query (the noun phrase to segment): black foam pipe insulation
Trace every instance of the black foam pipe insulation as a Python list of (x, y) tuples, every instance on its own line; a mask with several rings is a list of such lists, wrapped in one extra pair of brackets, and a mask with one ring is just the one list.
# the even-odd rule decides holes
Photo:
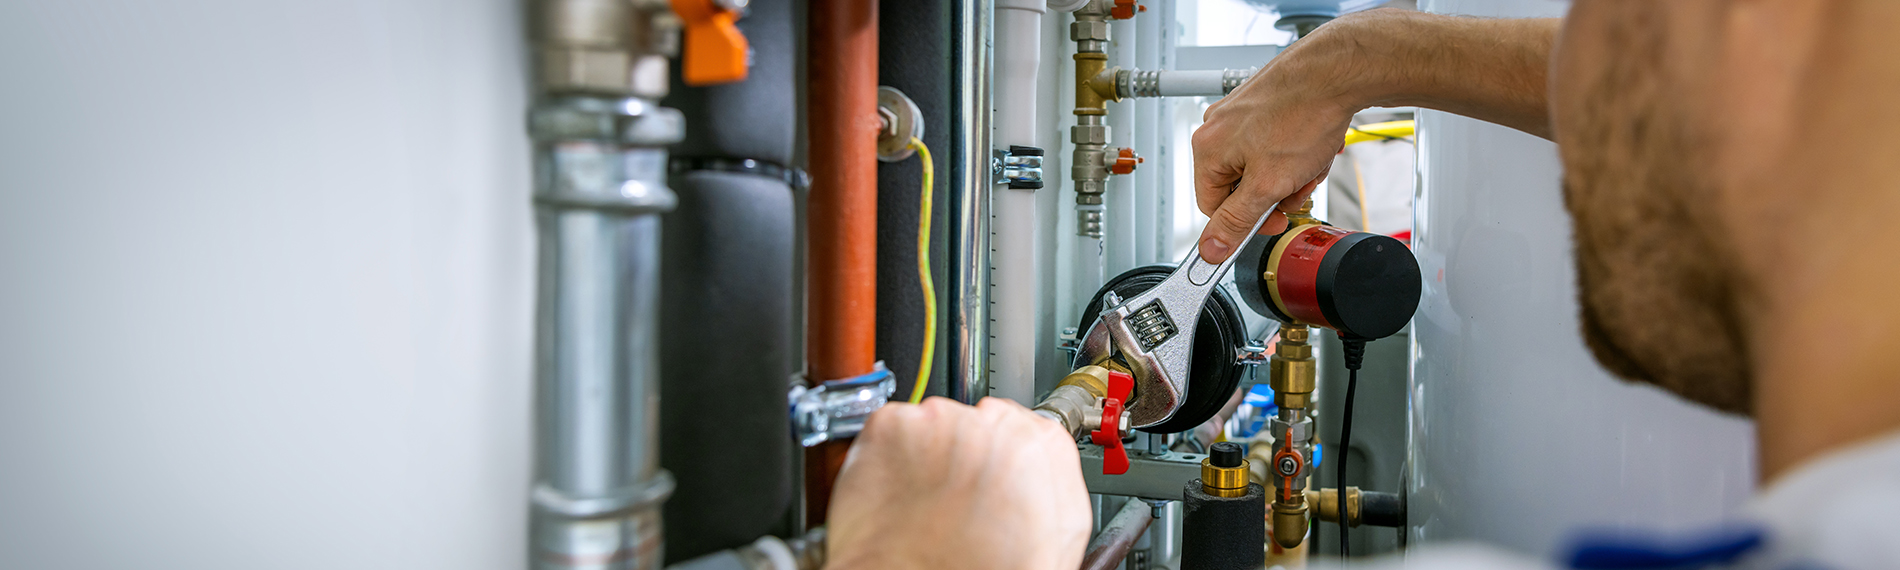
[[(879, 84), (896, 88), (910, 97), (924, 114), (924, 142), (934, 154), (935, 187), (932, 209), (930, 259), (937, 300), (937, 332), (930, 395), (944, 395), (954, 338), (950, 333), (953, 315), (947, 237), (953, 231), (950, 201), (953, 177), (949, 162), (956, 75), (953, 40), (955, 3), (947, 0), (909, 0), (880, 3)], [(880, 163), (878, 173), (877, 331), (875, 352), (895, 375), (898, 398), (908, 398), (916, 380), (924, 336), (925, 306), (917, 269), (917, 244), (921, 167), (917, 156), (900, 162)]]
[(800, 361), (794, 353), (794, 265), (796, 236), (794, 190), (786, 174), (793, 165), (798, 124), (793, 8), (790, 2), (755, 2), (739, 24), (752, 47), (754, 60), (747, 79), (734, 84), (686, 88), (675, 73), (672, 93), (663, 103), (684, 112), (687, 138), (673, 149), (674, 166), (669, 183), (679, 200), (676, 209), (663, 217), (660, 348), (660, 461), (678, 483), (664, 507), (665, 556), (668, 564), (748, 544), (766, 534), (781, 534), (794, 499), (793, 446), (787, 415), (787, 382)]

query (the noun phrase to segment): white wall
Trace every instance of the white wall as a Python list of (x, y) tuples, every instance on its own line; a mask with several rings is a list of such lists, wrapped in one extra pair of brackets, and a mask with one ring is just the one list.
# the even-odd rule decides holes
[[(1518, 131), (1437, 112), (1420, 113), (1419, 196), (1416, 201), (1415, 244), (1426, 282), (1424, 298), (1413, 325), (1411, 516), (1415, 541), (1482, 540), (1536, 556), (1551, 556), (1582, 526), (1666, 529), (1713, 523), (1741, 504), (1751, 493), (1755, 482), (1752, 423), (1687, 403), (1658, 389), (1619, 382), (1593, 361), (1580, 336), (1569, 218), (1563, 210), (1559, 188), (1560, 166), (1554, 145)], [(1422, 7), (1432, 11), (1491, 16), (1552, 16), (1562, 14), (1567, 2), (1544, 0), (1427, 0)]]
[(523, 564), (529, 462), (532, 237), (528, 206), (524, 40), (517, 2), (436, 0), (65, 0), (0, 3), (0, 437), (0, 569), (517, 568)]

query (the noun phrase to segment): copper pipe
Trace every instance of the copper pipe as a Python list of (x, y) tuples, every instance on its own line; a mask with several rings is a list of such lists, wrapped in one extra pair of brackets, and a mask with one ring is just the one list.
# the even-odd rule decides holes
[(1081, 570), (1108, 570), (1118, 567), (1128, 555), (1137, 540), (1148, 528), (1153, 519), (1153, 506), (1139, 499), (1129, 498), (1125, 504), (1097, 535), (1088, 547), (1081, 565)]
[[(875, 359), (876, 259), (877, 200), (875, 142), (880, 123), (876, 110), (878, 31), (876, 0), (813, 0), (808, 7), (808, 149), (812, 189), (808, 209), (808, 376), (814, 381), (840, 379), (872, 372)], [(807, 458), (807, 523), (814, 526), (825, 521), (832, 483), (844, 454), (843, 443), (811, 450)]]

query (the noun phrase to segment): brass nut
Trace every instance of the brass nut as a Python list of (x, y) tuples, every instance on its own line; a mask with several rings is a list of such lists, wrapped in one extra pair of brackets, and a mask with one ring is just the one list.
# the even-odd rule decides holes
[(1249, 464), (1244, 459), (1238, 467), (1225, 468), (1213, 466), (1210, 458), (1201, 461), (1201, 479), (1204, 492), (1210, 495), (1227, 498), (1240, 497), (1246, 494), (1249, 483), (1248, 478)]
[(1106, 386), (1110, 370), (1102, 366), (1090, 365), (1077, 369), (1066, 376), (1059, 382), (1058, 386), (1077, 386), (1096, 398), (1102, 398), (1106, 396)]
[(1291, 409), (1304, 409), (1311, 406), (1311, 392), (1302, 393), (1280, 392), (1276, 392), (1276, 404), (1278, 407)]
[(1310, 393), (1316, 389), (1316, 362), (1310, 359), (1294, 360), (1282, 358), (1277, 354), (1270, 361), (1270, 383), (1276, 392)]

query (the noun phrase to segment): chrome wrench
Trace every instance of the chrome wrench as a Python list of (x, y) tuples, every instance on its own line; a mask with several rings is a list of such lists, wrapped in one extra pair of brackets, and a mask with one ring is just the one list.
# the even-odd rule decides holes
[(1211, 293), (1275, 209), (1271, 209), (1259, 218), (1227, 259), (1217, 264), (1210, 264), (1200, 259), (1198, 243), (1173, 273), (1156, 287), (1119, 302), (1113, 292), (1106, 294), (1102, 303), (1113, 306), (1104, 309), (1082, 338), (1075, 362), (1077, 366), (1100, 363), (1117, 355), (1131, 371), (1135, 381), (1135, 400), (1128, 408), (1130, 425), (1137, 428), (1153, 426), (1171, 418), (1180, 407), (1186, 395), (1194, 336), (1202, 308)]

